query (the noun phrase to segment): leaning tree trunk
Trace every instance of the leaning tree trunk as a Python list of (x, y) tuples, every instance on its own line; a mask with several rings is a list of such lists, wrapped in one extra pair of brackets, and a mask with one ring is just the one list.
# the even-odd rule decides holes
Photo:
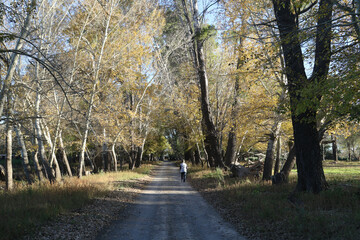
[[(274, 9), (277, 23), (280, 34), (281, 43), (286, 67), (285, 71), (288, 81), (292, 121), (296, 148), (296, 160), (298, 172), (298, 182), (296, 188), (297, 191), (306, 191), (316, 193), (320, 192), (328, 187), (323, 170), (321, 158), (319, 136), (317, 128), (316, 114), (318, 109), (319, 102), (322, 96), (320, 91), (313, 92), (313, 96), (304, 96), (303, 91), (310, 89), (312, 84), (324, 84), (327, 78), (330, 63), (331, 51), (331, 32), (333, 0), (320, 0), (316, 30), (316, 43), (314, 65), (312, 76), (308, 79), (306, 74), (304, 64), (297, 21), (298, 16), (294, 12), (291, 0), (273, 0)], [(314, 102), (311, 104), (305, 104), (310, 98)]]

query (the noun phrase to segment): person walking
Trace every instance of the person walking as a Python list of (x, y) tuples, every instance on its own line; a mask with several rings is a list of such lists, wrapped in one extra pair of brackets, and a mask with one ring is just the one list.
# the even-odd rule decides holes
[(186, 180), (187, 168), (187, 164), (186, 164), (184, 159), (180, 165), (180, 166), (181, 182), (185, 182)]

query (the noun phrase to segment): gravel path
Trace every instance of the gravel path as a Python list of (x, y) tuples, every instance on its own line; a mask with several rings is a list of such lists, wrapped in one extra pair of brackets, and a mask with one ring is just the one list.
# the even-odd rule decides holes
[(180, 182), (180, 176), (178, 168), (172, 163), (168, 162), (164, 162), (153, 170), (154, 174), (153, 180), (142, 192), (138, 199), (128, 208), (128, 212), (115, 222), (108, 228), (102, 231), (97, 237), (98, 240), (114, 240), (118, 239), (137, 240), (152, 239), (156, 240), (167, 239), (193, 239), (220, 240), (218, 239), (244, 240), (245, 238), (238, 233), (226, 222), (221, 218), (213, 208), (202, 198), (200, 194), (196, 191), (187, 183)]

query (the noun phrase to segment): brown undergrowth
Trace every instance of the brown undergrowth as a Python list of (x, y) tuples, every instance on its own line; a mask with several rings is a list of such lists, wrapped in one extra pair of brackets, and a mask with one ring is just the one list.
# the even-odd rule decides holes
[(149, 175), (153, 165), (144, 165), (134, 171), (122, 171), (115, 173), (102, 173), (85, 177), (79, 179), (75, 177), (71, 178), (65, 178), (61, 183), (51, 184), (35, 184), (28, 186), (17, 183), (17, 189), (10, 192), (0, 191), (0, 239), (75, 239), (94, 239), (99, 231), (117, 217), (119, 213), (127, 207), (136, 197), (141, 190), (149, 181)]
[(330, 185), (330, 189), (319, 194), (301, 193), (296, 194), (296, 199), (299, 204), (294, 205), (288, 198), (295, 187), (296, 181), (296, 172), (292, 173), (290, 183), (272, 187), (271, 183), (258, 181), (239, 180), (231, 177), (229, 173), (218, 170), (205, 170), (195, 167), (190, 167), (189, 179), (191, 183), (204, 197), (210, 203), (220, 212), (224, 219), (232, 223), (240, 233), (251, 239), (359, 239), (360, 233), (360, 167), (342, 163), (335, 166), (325, 163), (325, 174)]

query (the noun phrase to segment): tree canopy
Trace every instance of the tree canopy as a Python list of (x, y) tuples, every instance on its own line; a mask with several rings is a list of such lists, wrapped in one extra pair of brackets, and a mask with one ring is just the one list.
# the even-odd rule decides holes
[(0, 94), (1, 134), (7, 138), (1, 142), (6, 159), (8, 189), (12, 188), (12, 170), (13, 156), (19, 155), (24, 166), (24, 176), (30, 184), (36, 177), (40, 180), (60, 181), (64, 174), (82, 176), (88, 172), (115, 171), (127, 164), (131, 170), (145, 161), (165, 158), (190, 160), (194, 164), (200, 164), (227, 169), (251, 156), (264, 155), (264, 180), (270, 180), (273, 173), (276, 149), (284, 149), (281, 159), (286, 159), (291, 150), (290, 145), (294, 140), (298, 175), (297, 190), (317, 193), (328, 188), (322, 167), (321, 145), (325, 135), (335, 134), (354, 145), (358, 136), (360, 96), (359, 65), (360, 30), (359, 1), (291, 1), (267, 0), (257, 1), (239, 0), (209, 1), (165, 0), (111, 0), (107, 1), (87, 0), (13, 0), (0, 3), (0, 69), (1, 89)]

